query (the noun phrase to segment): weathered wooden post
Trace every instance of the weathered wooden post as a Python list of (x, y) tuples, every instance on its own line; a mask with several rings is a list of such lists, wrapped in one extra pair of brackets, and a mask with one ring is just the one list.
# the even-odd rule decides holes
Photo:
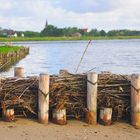
[(140, 128), (140, 75), (133, 74), (131, 77), (131, 120), (132, 126), (133, 124), (136, 128)]
[(62, 109), (58, 110), (53, 110), (53, 122), (60, 125), (63, 125), (67, 124), (66, 115), (66, 109)]
[(39, 106), (38, 110), (39, 108), (38, 113), (38, 119), (40, 123), (48, 123), (49, 111), (49, 75), (47, 74), (40, 74), (39, 79), (39, 84), (38, 99), (38, 106), (39, 104), (38, 108)]
[(14, 111), (14, 109), (6, 109), (5, 116), (5, 121), (10, 122), (15, 120)]
[(24, 68), (20, 67), (15, 67), (14, 72), (14, 76), (17, 77), (24, 77)]
[(100, 119), (99, 120), (101, 124), (106, 125), (111, 125), (112, 123), (112, 108), (101, 108), (100, 111)]
[(7, 109), (5, 104), (2, 100), (1, 104), (2, 108), (2, 114), (3, 120), (7, 121), (8, 122), (14, 121), (15, 119), (14, 109), (12, 108)]
[(0, 76), (0, 91), (2, 88), (2, 78)]
[(97, 124), (97, 86), (98, 74), (93, 72), (91, 72), (87, 74), (87, 108), (88, 110), (86, 114), (86, 119), (87, 123), (92, 124)]
[(71, 74), (67, 71), (69, 70), (63, 69), (62, 68), (59, 72), (59, 76), (60, 74), (61, 76)]

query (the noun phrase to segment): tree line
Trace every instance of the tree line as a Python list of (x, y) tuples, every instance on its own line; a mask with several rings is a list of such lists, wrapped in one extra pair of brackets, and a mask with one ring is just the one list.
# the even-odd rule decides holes
[(51, 25), (48, 25), (48, 26), (44, 28), (41, 32), (36, 32), (28, 31), (24, 32), (25, 36), (30, 37), (36, 37), (40, 36), (42, 37), (49, 36), (60, 37), (64, 36), (68, 37), (66, 36), (71, 36), (75, 33), (80, 33), (82, 37), (83, 36), (140, 36), (140, 31), (132, 30), (126, 30), (128, 29), (120, 30), (112, 30), (105, 32), (107, 31), (103, 30), (92, 29), (89, 31), (87, 31), (87, 32), (82, 29), (75, 27), (59, 28), (55, 26)]
[(51, 25), (47, 25), (43, 30), (39, 32), (29, 31), (17, 31), (17, 34), (20, 35), (22, 33), (24, 33), (24, 36), (27, 37), (48, 37), (46, 36), (51, 37), (65, 37), (63, 36), (69, 37), (74, 35), (72, 34), (78, 33), (82, 36), (96, 36), (94, 37), (103, 36), (140, 36), (140, 31), (124, 29), (122, 30), (112, 30), (108, 31), (102, 30), (92, 29), (89, 31), (85, 31), (85, 29), (81, 29), (76, 27), (59, 28), (55, 26)]

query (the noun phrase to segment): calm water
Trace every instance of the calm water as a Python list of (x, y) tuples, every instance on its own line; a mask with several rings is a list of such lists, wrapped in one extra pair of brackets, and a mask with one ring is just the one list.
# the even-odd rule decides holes
[[(43, 42), (24, 42), (16, 43), (14, 44), (21, 45), (22, 45), (30, 47), (30, 53), (27, 57), (15, 65), (24, 67), (26, 71), (26, 75), (39, 75), (40, 73), (44, 73), (57, 74), (59, 71), (59, 69), (68, 69), (71, 73), (75, 72), (75, 70), (80, 60), (82, 54), (88, 42), (86, 41), (54, 41), (52, 42), (47, 41)], [(124, 74), (139, 73), (140, 71), (140, 40), (139, 39), (135, 40), (109, 40), (93, 41), (86, 53), (84, 58), (79, 69), (79, 72), (86, 72), (91, 69), (95, 67), (97, 67), (93, 70), (97, 72), (104, 71), (110, 71), (114, 73)], [(7, 72), (1, 73), (2, 76), (13, 76), (13, 67)]]

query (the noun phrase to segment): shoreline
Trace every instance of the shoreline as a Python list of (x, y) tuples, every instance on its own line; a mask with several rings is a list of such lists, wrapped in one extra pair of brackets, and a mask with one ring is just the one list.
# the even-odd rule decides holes
[(116, 40), (120, 39), (118, 40), (133, 39), (140, 39), (140, 36), (113, 36), (111, 37), (28, 37), (20, 38), (22, 37), (12, 38), (0, 38), (0, 42), (13, 42), (28, 41), (78, 41), (82, 40), (80, 41), (84, 40), (82, 41), (87, 40)]

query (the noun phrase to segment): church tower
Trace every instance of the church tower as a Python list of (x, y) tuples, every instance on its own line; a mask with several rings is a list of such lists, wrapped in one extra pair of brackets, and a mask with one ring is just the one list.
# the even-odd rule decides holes
[(45, 28), (47, 29), (48, 25), (48, 21), (46, 20)]

